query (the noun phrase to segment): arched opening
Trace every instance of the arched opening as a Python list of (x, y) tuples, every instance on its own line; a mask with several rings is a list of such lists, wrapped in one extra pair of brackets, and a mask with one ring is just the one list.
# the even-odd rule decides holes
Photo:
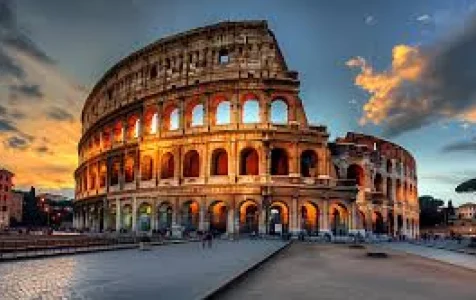
[(393, 200), (392, 197), (393, 197), (392, 190), (393, 189), (392, 178), (388, 177), (387, 178), (386, 191), (386, 195), (389, 200)]
[(145, 132), (148, 134), (156, 134), (158, 130), (158, 113), (156, 109), (155, 108), (151, 108), (146, 111), (146, 112), (144, 116), (145, 122)]
[(258, 100), (250, 98), (245, 101), (243, 105), (242, 112), (242, 123), (259, 123), (260, 121), (259, 110), (259, 104)]
[(105, 162), (101, 162), (100, 164), (99, 171), (99, 187), (102, 188), (106, 186), (107, 171), (107, 167)]
[(402, 201), (402, 185), (400, 179), (397, 179), (396, 184), (396, 201), (398, 202)]
[(268, 222), (269, 226), (268, 230), (269, 234), (273, 235), (277, 234), (286, 233), (288, 232), (289, 216), (289, 212), (288, 208), (285, 203), (279, 202), (274, 202), (269, 206), (268, 218)]
[(281, 148), (274, 148), (271, 152), (271, 175), (288, 175), (289, 173), (289, 164), (287, 152), (283, 149)]
[(111, 146), (111, 139), (112, 135), (111, 132), (111, 128), (107, 127), (108, 128), (105, 128), (102, 134), (102, 147), (105, 149), (109, 149)]
[(126, 159), (125, 164), (125, 181), (126, 183), (130, 183), (134, 181), (135, 179), (135, 162), (134, 157), (130, 156), (129, 155)]
[(118, 158), (114, 158), (111, 165), (111, 174), (110, 183), (112, 186), (117, 185), (119, 184), (119, 180), (121, 164), (119, 159)]
[(397, 218), (397, 231), (399, 235), (403, 234), (403, 227), (404, 223), (402, 215), (398, 215)]
[(204, 109), (203, 104), (196, 104), (192, 111), (192, 115), (191, 126), (203, 126), (204, 122)]
[(391, 159), (387, 159), (386, 165), (386, 169), (387, 173), (390, 173), (388, 174), (392, 173), (393, 167), (392, 168), (392, 163)]
[(278, 98), (272, 101), (271, 106), (271, 123), (278, 124), (287, 124), (288, 122), (288, 106), (286, 102), (282, 99)]
[(123, 122), (120, 121), (116, 122), (113, 129), (114, 141), (115, 142), (122, 142), (123, 140), (123, 128), (122, 123)]
[(405, 202), (409, 201), (408, 200), (408, 187), (406, 181), (403, 185), (402, 200)]
[(169, 130), (167, 131), (175, 130), (179, 129), (180, 125), (179, 110), (175, 105), (169, 105), (164, 109), (163, 118), (162, 117), (164, 130)]
[(185, 230), (188, 231), (193, 231), (198, 229), (199, 221), (199, 206), (197, 202), (195, 201), (188, 201), (183, 204), (182, 209), (182, 226), (184, 226)]
[(367, 228), (365, 213), (360, 210), (358, 212), (358, 220), (357, 228), (361, 230), (366, 230)]
[(372, 230), (374, 234), (383, 234), (386, 232), (383, 218), (382, 214), (380, 212), (374, 211), (372, 217), (372, 222), (373, 222), (372, 226)]
[(240, 160), (240, 175), (258, 175), (259, 173), (259, 159), (258, 152), (253, 148), (246, 148), (241, 151)]
[(215, 149), (212, 154), (211, 171), (211, 175), (228, 175), (228, 156), (226, 150), (222, 148), (218, 148), (220, 149)]
[(117, 208), (114, 204), (110, 206), (109, 211), (109, 216), (107, 224), (107, 229), (112, 230), (116, 230), (116, 222)]
[(138, 216), (137, 220), (138, 224), (137, 223), (138, 227), (137, 227), (139, 231), (150, 231), (151, 229), (151, 205), (147, 203), (143, 203), (139, 206), (138, 211)]
[(173, 211), (172, 206), (170, 203), (166, 202), (160, 205), (158, 209), (158, 229), (162, 231), (169, 230), (171, 229), (172, 223), (172, 217)]
[(153, 160), (151, 156), (147, 155), (146, 155), (142, 157), (141, 170), (141, 178), (143, 181), (147, 181), (152, 179), (153, 177)]
[(240, 233), (258, 233), (259, 229), (259, 212), (258, 207), (254, 201), (246, 200), (240, 207), (240, 217), (239, 215), (240, 223)]
[(343, 205), (339, 203), (338, 204), (334, 204), (332, 205), (330, 210), (331, 224), (331, 230), (334, 235), (346, 235), (348, 231), (348, 216), (349, 216), (347, 208)]
[(316, 177), (317, 175), (317, 156), (314, 150), (307, 150), (301, 153), (301, 176), (306, 177)]
[(375, 176), (374, 181), (374, 187), (377, 192), (382, 192), (383, 194), (383, 178), (381, 174), (379, 173), (378, 172)]
[(89, 181), (90, 187), (88, 187), (92, 190), (96, 189), (96, 171), (93, 169), (91, 169), (89, 173)]
[(212, 203), (209, 208), (210, 224), (210, 229), (212, 232), (225, 233), (227, 230), (227, 208), (226, 204), (222, 201), (217, 201), (213, 203)]
[(218, 63), (221, 64), (227, 64), (229, 61), (229, 54), (227, 49), (220, 49), (218, 55), (219, 53), (218, 59)]
[(122, 226), (121, 228), (126, 230), (129, 231), (132, 229), (132, 209), (131, 205), (126, 205), (121, 209), (122, 219)]
[(217, 106), (215, 116), (215, 124), (217, 125), (221, 125), (230, 124), (231, 122), (231, 105), (229, 101), (223, 100)]
[(126, 136), (127, 134), (127, 139), (133, 139), (139, 137), (140, 125), (140, 120), (137, 115), (133, 115), (128, 119), (127, 124), (127, 129)]
[(173, 178), (174, 176), (174, 157), (172, 153), (168, 152), (162, 156), (161, 163), (161, 177), (162, 179), (166, 179)]
[(183, 176), (188, 178), (193, 177), (199, 177), (200, 175), (200, 158), (198, 152), (195, 150), (191, 150), (186, 153), (184, 157)]
[(387, 222), (388, 224), (388, 234), (391, 236), (395, 235), (394, 234), (394, 216), (392, 212), (388, 212)]
[(363, 187), (365, 183), (365, 178), (364, 171), (362, 167), (356, 164), (353, 164), (349, 166), (347, 170), (347, 178), (350, 179), (355, 180), (355, 181), (358, 186)]
[(319, 210), (317, 205), (308, 201), (301, 206), (301, 228), (306, 231), (308, 235), (313, 235), (318, 234), (319, 230)]

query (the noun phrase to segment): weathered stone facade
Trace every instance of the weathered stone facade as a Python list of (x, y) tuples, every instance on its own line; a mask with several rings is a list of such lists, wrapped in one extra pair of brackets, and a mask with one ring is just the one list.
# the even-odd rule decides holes
[(182, 226), (186, 229), (215, 230), (229, 233), (250, 232), (272, 233), (281, 229), (295, 234), (305, 228), (309, 232), (331, 232), (342, 234), (358, 229), (360, 204), (356, 200), (360, 193), (354, 179), (339, 178), (328, 142), (329, 135), (325, 126), (309, 125), (300, 99), (298, 73), (288, 69), (274, 35), (263, 21), (242, 22), (226, 22), (193, 30), (163, 39), (132, 54), (110, 69), (93, 89), (86, 102), (82, 113), (83, 135), (78, 146), (80, 164), (76, 172), (75, 227), (98, 231), (107, 230), (147, 231)]

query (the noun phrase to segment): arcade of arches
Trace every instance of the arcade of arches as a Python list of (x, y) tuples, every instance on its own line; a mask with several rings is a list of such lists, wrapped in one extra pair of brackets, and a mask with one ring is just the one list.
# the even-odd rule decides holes
[[(303, 232), (309, 235), (316, 235), (320, 233), (330, 233), (335, 236), (344, 235), (355, 232), (370, 232), (377, 234), (397, 235), (402, 234), (413, 237), (418, 233), (417, 218), (396, 214), (390, 211), (386, 214), (380, 211), (367, 211), (353, 202), (335, 200), (331, 201), (317, 200), (309, 200), (297, 201), (297, 199), (270, 201), (267, 206), (253, 198), (248, 199), (241, 202), (222, 200), (208, 200), (204, 199), (180, 201), (176, 199), (173, 201), (145, 200), (133, 199), (116, 199), (115, 203), (104, 210), (100, 203), (87, 209), (76, 212), (75, 220), (79, 228), (87, 228), (98, 231), (109, 230), (132, 232), (149, 232), (153, 230), (171, 230), (174, 226), (178, 226), (187, 231), (202, 230), (211, 230), (216, 232), (229, 234), (240, 233), (244, 234), (255, 233), (267, 234), (294, 233)], [(99, 218), (99, 213), (104, 215)]]

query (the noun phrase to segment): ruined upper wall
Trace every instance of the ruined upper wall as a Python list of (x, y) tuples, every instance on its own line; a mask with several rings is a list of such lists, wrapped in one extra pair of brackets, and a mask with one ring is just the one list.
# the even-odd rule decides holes
[(198, 28), (182, 33), (161, 39), (156, 42), (137, 51), (119, 62), (108, 71), (93, 88), (85, 103), (82, 114), (83, 133), (98, 120), (121, 107), (148, 97), (199, 85), (204, 85), (218, 81), (242, 79), (271, 79), (298, 82), (297, 72), (289, 72), (276, 40), (265, 21), (246, 21), (244, 22), (224, 22), (209, 26)]

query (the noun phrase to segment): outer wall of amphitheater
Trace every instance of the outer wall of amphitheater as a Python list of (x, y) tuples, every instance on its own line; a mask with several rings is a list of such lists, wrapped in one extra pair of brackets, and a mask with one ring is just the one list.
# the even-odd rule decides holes
[(110, 231), (140, 232), (212, 230), (226, 234), (248, 233), (277, 234), (281, 232), (344, 235), (357, 232), (407, 236), (411, 238), (418, 235), (419, 214), (415, 159), (404, 149), (388, 141), (352, 132), (330, 143), (326, 126), (309, 124), (300, 98), (298, 72), (289, 71), (274, 35), (263, 20), (240, 22), (226, 22), (200, 28), (162, 39), (130, 55), (111, 68), (95, 86), (86, 101), (82, 114), (83, 132), (78, 145), (79, 165), (75, 173), (76, 185), (74, 227), (96, 232)]

